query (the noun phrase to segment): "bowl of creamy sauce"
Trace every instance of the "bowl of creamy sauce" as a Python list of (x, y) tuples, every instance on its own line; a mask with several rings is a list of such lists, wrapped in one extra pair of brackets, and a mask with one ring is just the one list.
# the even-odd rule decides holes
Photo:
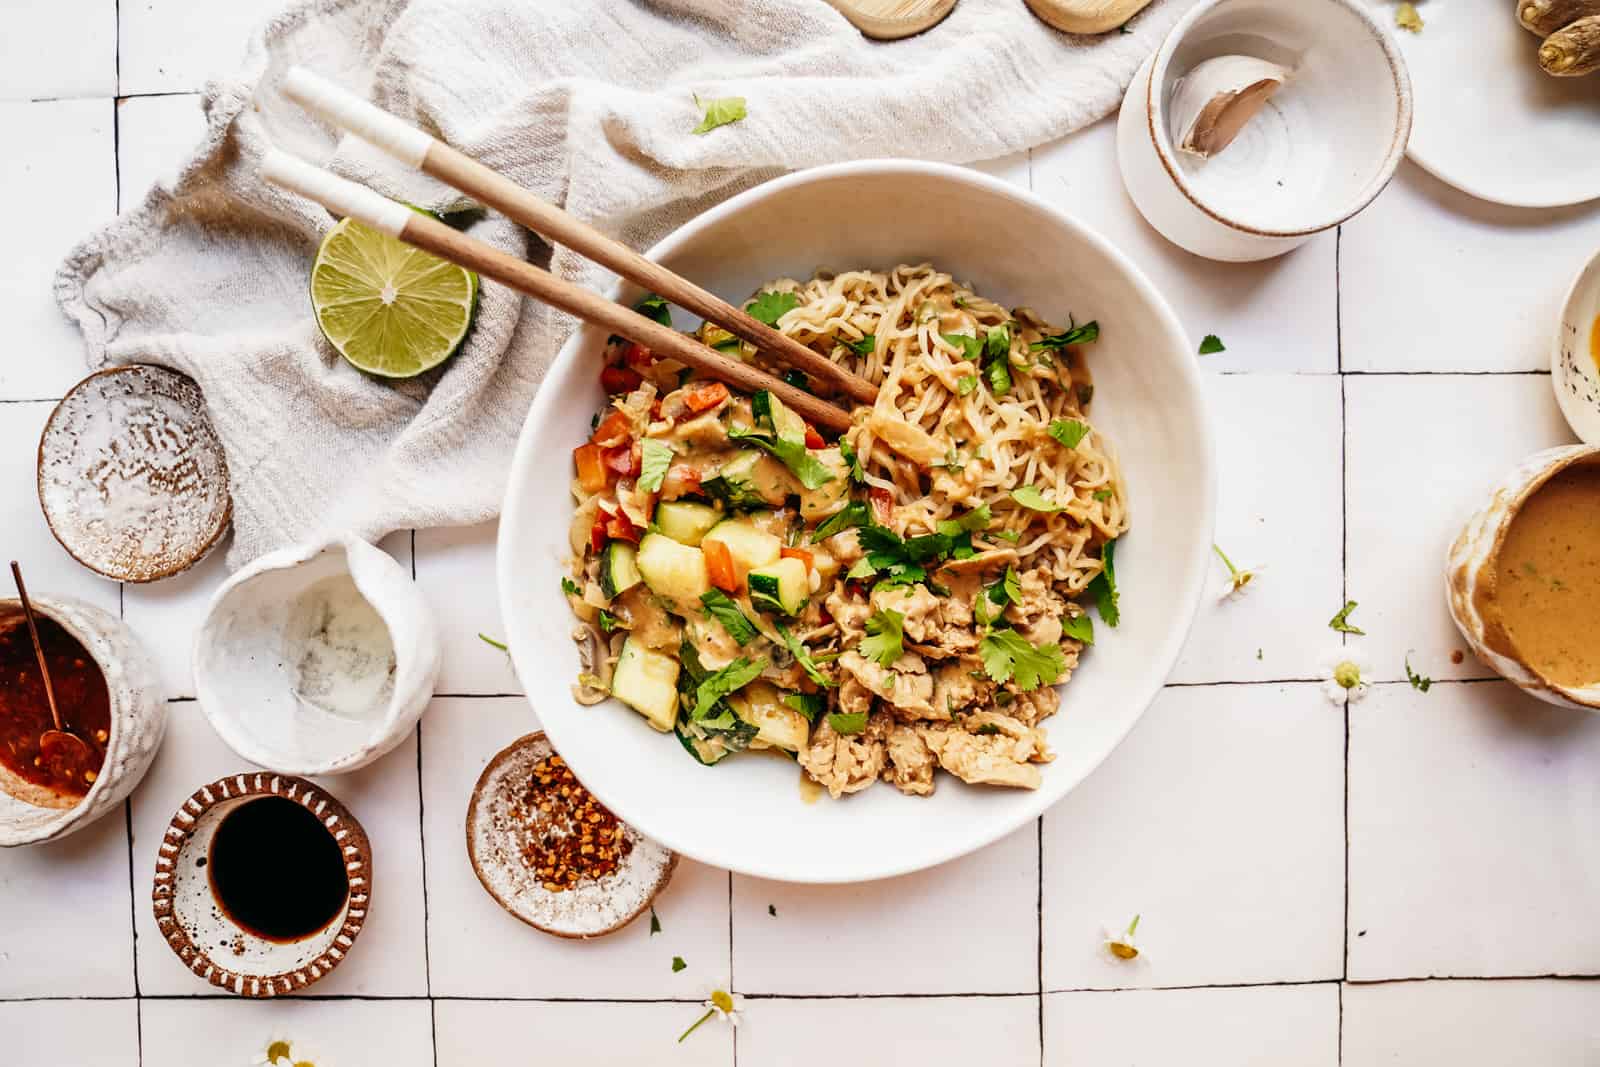
[(1538, 698), (1551, 703), (1600, 711), (1600, 446), (1567, 446), (1536, 453), (1499, 483), (1485, 508), (1474, 514), (1452, 546), (1448, 560), (1448, 605), (1455, 622), (1481, 659), (1500, 674)]

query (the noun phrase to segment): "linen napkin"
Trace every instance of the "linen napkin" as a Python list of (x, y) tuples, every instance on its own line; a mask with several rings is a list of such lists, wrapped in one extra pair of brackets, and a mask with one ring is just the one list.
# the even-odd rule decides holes
[[(1191, 0), (1159, 0), (1122, 31), (1094, 37), (1065, 36), (1032, 17), (1021, 0), (960, 0), (949, 19), (917, 37), (895, 42), (867, 41), (823, 0), (310, 0), (275, 17), (254, 35), (239, 73), (204, 90), (207, 136), (178, 174), (151, 189), (142, 204), (81, 243), (61, 266), (56, 282), (58, 302), (84, 334), (90, 367), (141, 361), (171, 366), (197, 379), (227, 453), (235, 504), (230, 567), (282, 546), (349, 531), (373, 541), (394, 529), (475, 523), (497, 514), (516, 434), (546, 368), (574, 324), (569, 318), (492, 283), (485, 284), (476, 325), (459, 354), (436, 371), (398, 384), (371, 378), (347, 365), (319, 334), (308, 299), (309, 270), (320, 238), (335, 221), (323, 208), (262, 183), (256, 169), (269, 146), (280, 146), (416, 205), (446, 210), (462, 206), (458, 195), (319, 123), (281, 96), (284, 69), (303, 64), (372, 99), (635, 247), (643, 249), (720, 199), (790, 170), (829, 161), (894, 156), (970, 163), (1022, 150), (1085, 125), (1113, 110), (1136, 68)], [(611, 284), (608, 273), (492, 214), (472, 225), (474, 235), (595, 288)], [(748, 118), (698, 136), (695, 96), (746, 98)]]

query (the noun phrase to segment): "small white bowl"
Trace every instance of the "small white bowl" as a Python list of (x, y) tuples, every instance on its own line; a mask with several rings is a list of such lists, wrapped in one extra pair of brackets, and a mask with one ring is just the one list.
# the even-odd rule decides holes
[(193, 661), (197, 696), (208, 719), (226, 744), (245, 760), (281, 773), (308, 776), (350, 772), (371, 762), (398, 745), (412, 729), (432, 696), (442, 656), (430, 609), (414, 581), (388, 554), (358, 538), (346, 536), (322, 545), (286, 549), (263, 556), (234, 575), (216, 592), (196, 638)]
[(1562, 414), (1577, 437), (1588, 445), (1600, 445), (1600, 368), (1594, 346), (1596, 331), (1600, 331), (1600, 253), (1597, 253), (1578, 274), (1568, 292), (1559, 317), (1552, 353), (1551, 380)]
[(1600, 448), (1574, 445), (1548, 449), (1531, 455), (1497, 483), (1484, 507), (1472, 515), (1447, 553), (1447, 605), (1454, 622), (1477, 656), (1493, 670), (1537, 699), (1560, 706), (1600, 712), (1600, 684), (1575, 689), (1546, 679), (1520, 657), (1505, 630), (1483, 612), (1485, 598), (1493, 594), (1495, 562), (1510, 525), (1531, 494), (1566, 467), (1581, 463), (1600, 463)]
[[(1390, 37), (1359, 0), (1202, 0), (1176, 23), (1156, 52), (1135, 75), (1119, 114), (1118, 159), (1130, 197), (1150, 224), (1172, 242), (1200, 256), (1223, 261), (1259, 260), (1282, 254), (1362, 211), (1387, 184), (1404, 154), (1412, 122), (1412, 88), (1403, 59)], [(1207, 58), (1234, 54), (1248, 55), (1292, 69), (1290, 79), (1225, 150), (1204, 161), (1178, 151), (1168, 109), (1175, 83)]]

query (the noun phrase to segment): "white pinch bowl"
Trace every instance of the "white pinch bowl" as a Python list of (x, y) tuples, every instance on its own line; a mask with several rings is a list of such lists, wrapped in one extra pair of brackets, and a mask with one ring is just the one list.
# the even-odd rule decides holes
[(1600, 448), (1578, 445), (1554, 447), (1531, 455), (1497, 483), (1485, 505), (1471, 516), (1447, 554), (1446, 602), (1454, 622), (1477, 656), (1498, 674), (1540, 700), (1560, 706), (1600, 712), (1600, 684), (1578, 688), (1561, 685), (1545, 678), (1519, 656), (1507, 633), (1484, 610), (1484, 598), (1493, 596), (1495, 561), (1510, 525), (1527, 499), (1553, 476), (1573, 464), (1600, 464)]
[[(1168, 240), (1197, 255), (1221, 261), (1251, 261), (1280, 255), (1359, 213), (1384, 189), (1404, 155), (1412, 122), (1412, 86), (1403, 60), (1392, 40), (1360, 0), (1202, 0), (1180, 19), (1135, 75), (1121, 107), (1118, 124), (1118, 160), (1128, 193), (1145, 219)], [(1207, 58), (1246, 54), (1293, 70), (1287, 82), (1227, 148), (1205, 160), (1178, 151), (1168, 112), (1175, 83)]]
[[(498, 587), (509, 646), (547, 736), (584, 784), (619, 818), (670, 849), (712, 865), (776, 880), (831, 883), (871, 880), (929, 867), (993, 842), (1032, 820), (1083, 780), (1120, 742), (1157, 694), (1184, 642), (1202, 594), (1213, 534), (1215, 469), (1207, 407), (1187, 335), (1158, 291), (1132, 263), (1099, 235), (1024, 190), (959, 167), (907, 161), (867, 161), (806, 170), (756, 187), (697, 217), (646, 255), (735, 302), (774, 278), (928, 261), (1006, 306), (1029, 305), (1052, 322), (1099, 320), (1101, 340), (1084, 350), (1096, 381), (1093, 419), (1118, 449), (1134, 524), (1117, 551), (1123, 619), (1119, 629), (1099, 628), (1097, 642), (1063, 691), (1060, 713), (1045, 724), (1055, 753), (1038, 791), (985, 790), (941, 774), (934, 796), (910, 799), (883, 783), (841, 801), (803, 802), (796, 765), (776, 758), (740, 757), (706, 769), (618, 701), (582, 707), (569, 692), (581, 666), (570, 633), (576, 624), (559, 586), (570, 556), (572, 449), (589, 437), (591, 415), (607, 402), (597, 378), (607, 331), (585, 326), (572, 336), (549, 370), (523, 427), (508, 486), (498, 545)], [(613, 294), (630, 305), (641, 291), (626, 285)]]
[(1600, 446), (1600, 369), (1595, 350), (1595, 335), (1600, 326), (1600, 253), (1596, 253), (1577, 275), (1563, 303), (1552, 348), (1551, 381), (1562, 414), (1577, 437), (1587, 444)]
[[(0, 768), (0, 848), (55, 841), (88, 825), (110, 811), (118, 809), (148, 770), (166, 730), (168, 708), (154, 661), (126, 624), (107, 612), (75, 598), (37, 595), (30, 597), (35, 612), (56, 622), (86, 649), (105, 677), (109, 695), (110, 722), (104, 763), (86, 795), (64, 808), (52, 796)], [(0, 625), (23, 625), (20, 600), (0, 600)]]
[[(442, 660), (431, 610), (415, 582), (388, 554), (359, 538), (347, 535), (323, 544), (285, 549), (264, 555), (229, 578), (214, 595), (196, 638), (193, 665), (197, 696), (207, 717), (226, 744), (245, 760), (281, 773), (308, 776), (351, 772), (377, 759), (405, 740), (431, 698)], [(385, 630), (393, 665), (385, 682), (381, 647), (366, 645), (346, 656), (338, 650), (353, 648), (348, 631), (317, 617), (315, 606), (324, 595), (339, 595), (344, 619), (364, 602), (376, 616), (358, 615)], [(306, 639), (307, 626), (329, 636), (314, 646)], [(350, 665), (354, 671), (339, 674), (331, 668)]]

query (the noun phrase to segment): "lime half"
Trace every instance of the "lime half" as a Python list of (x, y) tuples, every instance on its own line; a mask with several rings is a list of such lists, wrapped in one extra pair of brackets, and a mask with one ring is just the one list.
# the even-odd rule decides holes
[(473, 272), (347, 218), (338, 223), (322, 240), (311, 275), (311, 298), (317, 321), (327, 339), (349, 363), (363, 371), (390, 378), (411, 378), (439, 365), (459, 349), (475, 315), (478, 278)]

